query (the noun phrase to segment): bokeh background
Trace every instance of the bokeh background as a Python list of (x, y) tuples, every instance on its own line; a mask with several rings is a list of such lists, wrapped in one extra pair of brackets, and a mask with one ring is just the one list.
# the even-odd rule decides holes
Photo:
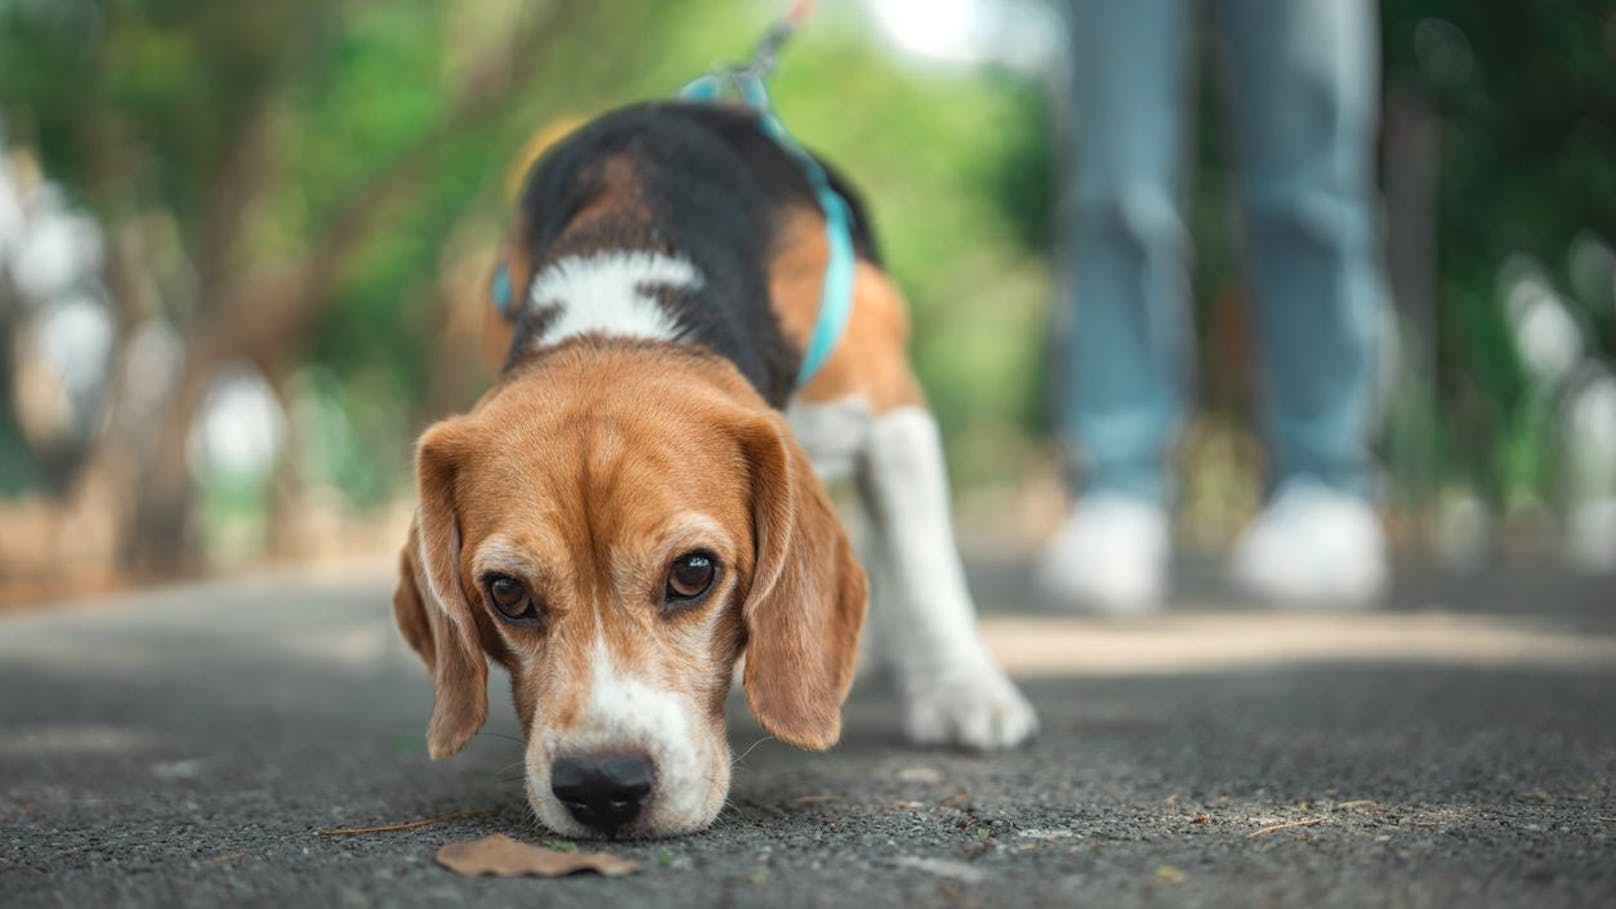
[[(631, 100), (667, 95), (704, 67), (740, 56), (786, 4), (753, 0), (0, 0), (0, 603), (24, 603), (195, 572), (383, 553), (398, 546), (414, 500), (408, 470), (412, 439), (432, 420), (469, 405), (490, 380), (475, 357), (487, 281), (521, 161), (578, 121)], [(1382, 172), (1387, 259), (1397, 303), (1387, 325), (1384, 499), (1400, 557), (1460, 574), (1505, 560), (1547, 573), (1616, 570), (1616, 10), (1611, 0), (1384, 0)], [(1058, 461), (1046, 432), (1046, 350), (1061, 271), (1052, 165), (1066, 127), (1065, 34), (1052, 8), (1030, 0), (827, 0), (785, 53), (773, 88), (780, 113), (802, 141), (840, 163), (867, 192), (889, 262), (916, 305), (914, 353), (947, 436), (963, 532), (970, 545), (1027, 551), (1062, 511)], [(1217, 45), (1197, 44), (1197, 164), (1192, 193), (1201, 409), (1179, 453), (1186, 477), (1180, 532), (1191, 547), (1216, 554), (1258, 506), (1263, 454), (1252, 424), (1251, 342)]]

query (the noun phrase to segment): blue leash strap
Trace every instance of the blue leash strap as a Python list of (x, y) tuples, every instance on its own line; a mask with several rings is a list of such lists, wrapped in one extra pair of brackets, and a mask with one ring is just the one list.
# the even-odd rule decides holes
[(825, 220), (827, 255), (818, 311), (796, 379), (797, 389), (807, 384), (830, 357), (844, 333), (852, 311), (855, 256), (851, 233), (851, 213), (845, 199), (832, 186), (822, 166), (791, 137), (774, 112), (763, 78), (773, 65), (774, 52), (795, 26), (783, 21), (767, 34), (747, 67), (714, 70), (691, 81), (678, 94), (684, 100), (719, 103), (729, 91), (756, 113), (764, 132), (797, 161), (808, 181)]

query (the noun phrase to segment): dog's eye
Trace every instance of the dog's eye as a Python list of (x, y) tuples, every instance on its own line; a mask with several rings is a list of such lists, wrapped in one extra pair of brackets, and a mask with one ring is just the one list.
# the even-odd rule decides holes
[(667, 573), (664, 596), (669, 605), (684, 605), (701, 598), (710, 590), (718, 574), (717, 559), (705, 552), (697, 551), (681, 555), (672, 562)]
[(502, 574), (489, 574), (483, 581), (489, 601), (500, 614), (509, 619), (516, 620), (524, 620), (536, 618), (537, 614), (532, 597), (525, 585), (516, 579)]

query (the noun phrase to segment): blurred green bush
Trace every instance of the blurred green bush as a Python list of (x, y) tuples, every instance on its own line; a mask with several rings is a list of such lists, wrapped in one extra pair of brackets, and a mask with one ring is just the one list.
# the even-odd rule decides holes
[[(776, 12), (771, 3), (521, 0), (281, 0), (277, 3), (61, 0), (0, 3), (0, 112), (11, 149), (30, 148), (46, 174), (97, 215), (109, 236), (108, 287), (122, 341), (151, 318), (171, 324), (186, 352), (174, 392), (146, 424), (182, 434), (220, 363), (250, 361), (288, 403), (295, 456), (256, 501), (229, 486), (225, 511), (274, 508), (273, 497), (312, 482), (341, 490), (361, 509), (406, 494), (410, 439), (429, 421), (470, 402), (489, 377), (465, 366), (476, 335), (465, 327), (503, 228), (512, 161), (546, 127), (636, 99), (665, 96), (698, 70), (741, 54)], [(1575, 281), (1568, 258), (1575, 242), (1609, 244), (1616, 227), (1616, 4), (1588, 0), (1387, 0), (1383, 7), (1388, 107), (1388, 209), (1396, 245), (1425, 252), (1392, 260), (1404, 296), (1404, 350), (1386, 442), (1394, 491), (1421, 506), (1454, 477), (1500, 505), (1545, 494), (1553, 484), (1553, 446), (1501, 301), (1504, 262), (1525, 255), (1570, 304), (1594, 354), (1616, 348), (1612, 282)], [(1050, 459), (1042, 424), (1048, 312), (1053, 298), (1050, 86), (991, 68), (949, 69), (895, 56), (856, 3), (830, 4), (786, 52), (774, 91), (779, 110), (799, 138), (837, 161), (866, 189), (889, 261), (916, 306), (915, 356), (949, 439), (957, 485), (1010, 486)], [(1237, 309), (1242, 290), (1221, 127), (1205, 116), (1193, 220), (1200, 251), (1195, 274), (1203, 337), (1201, 388), (1213, 421), (1241, 421), (1249, 410)], [(125, 561), (153, 558), (194, 534), (195, 492), (183, 467), (184, 443), (148, 444), (124, 509)], [(12, 496), (42, 481), (16, 429), (10, 386), (0, 398), (0, 456)]]

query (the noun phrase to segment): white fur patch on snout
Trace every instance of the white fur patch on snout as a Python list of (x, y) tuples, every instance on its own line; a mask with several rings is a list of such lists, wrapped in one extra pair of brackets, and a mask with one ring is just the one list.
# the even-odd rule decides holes
[(650, 835), (687, 831), (709, 823), (728, 788), (728, 755), (716, 754), (710, 731), (703, 728), (695, 698), (650, 685), (615, 663), (603, 638), (597, 638), (592, 651), (588, 698), (580, 719), (572, 729), (534, 729), (544, 742), (543, 767), (529, 766), (530, 785), (538, 799), (537, 807), (542, 820), (562, 833), (579, 834), (589, 832), (574, 820), (549, 792), (549, 762), (572, 755), (606, 752), (643, 752), (655, 766), (654, 788), (640, 817), (630, 825), (633, 832)]

